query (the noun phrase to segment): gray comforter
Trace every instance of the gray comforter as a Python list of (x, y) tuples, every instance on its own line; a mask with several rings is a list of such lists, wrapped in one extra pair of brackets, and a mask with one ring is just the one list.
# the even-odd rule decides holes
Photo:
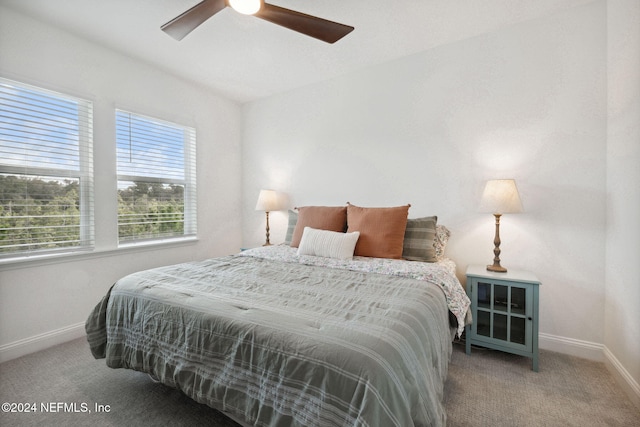
[(446, 424), (442, 400), (452, 338), (445, 295), (438, 286), (414, 279), (283, 262), (245, 256), (230, 256), (198, 262), (187, 263), (135, 273), (118, 281), (90, 315), (86, 324), (87, 335), (93, 356), (105, 359), (108, 366), (147, 372), (165, 384), (178, 388), (195, 400), (217, 409), (246, 425), (268, 426), (438, 426)]

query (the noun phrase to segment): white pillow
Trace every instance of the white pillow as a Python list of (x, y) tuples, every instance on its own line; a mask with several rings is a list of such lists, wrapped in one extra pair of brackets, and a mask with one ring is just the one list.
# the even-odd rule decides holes
[(320, 230), (309, 227), (304, 227), (303, 234), (297, 252), (298, 255), (308, 255), (342, 259), (352, 259), (357, 241), (360, 235), (360, 232), (344, 233), (325, 230)]

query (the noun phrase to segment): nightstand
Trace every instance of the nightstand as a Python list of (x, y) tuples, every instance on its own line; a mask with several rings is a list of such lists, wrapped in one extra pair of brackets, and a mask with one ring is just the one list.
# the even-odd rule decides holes
[(487, 271), (485, 266), (472, 265), (467, 268), (466, 274), (467, 282), (467, 292), (471, 300), (471, 307), (473, 318), (473, 324), (465, 327), (466, 354), (470, 354), (472, 344), (532, 358), (532, 369), (538, 372), (538, 357), (539, 289), (540, 283), (534, 274), (521, 270), (509, 270), (505, 273), (496, 273)]

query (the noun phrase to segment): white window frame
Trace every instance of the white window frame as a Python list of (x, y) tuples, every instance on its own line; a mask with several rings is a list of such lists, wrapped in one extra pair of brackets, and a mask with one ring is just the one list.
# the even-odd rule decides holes
[[(28, 244), (16, 245), (16, 250), (0, 253), (0, 260), (17, 260), (62, 253), (93, 250), (95, 245), (94, 202), (93, 163), (93, 106), (91, 101), (0, 77), (0, 104), (0, 164), (0, 173), (10, 175), (29, 177), (36, 177), (53, 180), (68, 178), (77, 179), (79, 183), (79, 240), (77, 245), (40, 249), (30, 249)], [(13, 92), (21, 94), (17, 97), (25, 106), (34, 108), (36, 101), (30, 104), (26, 93), (30, 92), (78, 104), (78, 119), (76, 124), (78, 128), (77, 142), (78, 148), (78, 167), (65, 167), (60, 163), (46, 166), (30, 164), (26, 154), (22, 159), (15, 157), (16, 152), (9, 146), (18, 142), (9, 129), (15, 127), (15, 120), (11, 113), (12, 96)], [(38, 139), (47, 133), (40, 127), (45, 119), (39, 122), (37, 117), (26, 110), (17, 126), (28, 135), (31, 143), (24, 142), (24, 151), (38, 150)], [(0, 232), (11, 233), (11, 230), (0, 229)]]
[[(183, 144), (183, 151), (184, 163), (181, 177), (172, 177), (170, 173), (163, 176), (157, 176), (163, 170), (157, 169), (151, 172), (146, 172), (142, 170), (138, 173), (121, 173), (120, 158), (116, 153), (117, 180), (119, 189), (122, 182), (139, 182), (181, 185), (184, 189), (183, 230), (182, 234), (151, 236), (133, 236), (124, 239), (120, 237), (120, 216), (118, 216), (118, 247), (124, 247), (142, 244), (151, 244), (160, 242), (195, 238), (197, 234), (197, 207), (196, 174), (196, 130), (190, 127), (116, 108), (116, 127), (126, 125), (119, 120), (126, 117), (156, 125), (165, 126), (183, 131), (184, 135)], [(116, 150), (119, 149), (118, 133), (116, 129)], [(132, 136), (128, 136), (130, 142)]]

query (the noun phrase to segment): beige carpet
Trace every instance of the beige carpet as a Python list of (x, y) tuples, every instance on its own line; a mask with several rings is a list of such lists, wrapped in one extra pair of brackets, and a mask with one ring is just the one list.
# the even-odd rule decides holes
[[(540, 352), (540, 373), (531, 372), (529, 359), (476, 348), (470, 356), (465, 355), (463, 345), (455, 344), (444, 399), (450, 426), (640, 426), (640, 413), (625, 395), (602, 364), (547, 351)], [(154, 426), (158, 425), (231, 427), (237, 425), (214, 410), (193, 401), (177, 391), (151, 381), (147, 375), (131, 371), (108, 369), (103, 360), (94, 360), (83, 338), (37, 353), (0, 364), (0, 402), (36, 403), (37, 413), (0, 413), (0, 426)], [(41, 407), (43, 403), (57, 412), (42, 413)], [(102, 405), (107, 412), (96, 412), (95, 404)], [(64, 412), (65, 408), (79, 412)], [(92, 412), (81, 412), (86, 408)]]
[(445, 386), (445, 404), (448, 416), (448, 426), (581, 426), (640, 426), (640, 412), (617, 384), (604, 364), (548, 351), (540, 351), (539, 373), (531, 371), (531, 359), (484, 349), (472, 349), (471, 355), (467, 356), (462, 345), (455, 345), (447, 382)]

